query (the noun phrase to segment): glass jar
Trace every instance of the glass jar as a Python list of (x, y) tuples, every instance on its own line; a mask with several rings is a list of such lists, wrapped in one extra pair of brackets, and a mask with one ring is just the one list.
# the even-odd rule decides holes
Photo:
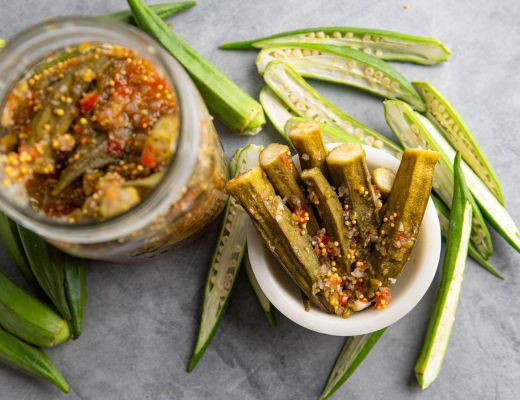
[(115, 261), (150, 257), (200, 231), (222, 211), (227, 198), (224, 188), (227, 178), (227, 170), (221, 145), (210, 116), (195, 86), (183, 68), (153, 40), (133, 27), (100, 19), (86, 18), (59, 18), (39, 24), (21, 33), (11, 40), (0, 54), (0, 114), (3, 110), (7, 97), (14, 85), (31, 69), (51, 54), (58, 54), (66, 49), (84, 44), (113, 44), (129, 48), (151, 61), (158, 70), (169, 82), (177, 95), (181, 122), (176, 152), (170, 161), (163, 178), (143, 200), (128, 211), (107, 220), (81, 223), (69, 223), (49, 218), (20, 203), (13, 197), (0, 190), (0, 209), (22, 225), (38, 234), (57, 247), (70, 254), (85, 258)]

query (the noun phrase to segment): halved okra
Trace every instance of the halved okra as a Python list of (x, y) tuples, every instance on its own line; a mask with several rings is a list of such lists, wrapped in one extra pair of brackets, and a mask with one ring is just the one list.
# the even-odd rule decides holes
[(172, 31), (170, 26), (163, 21), (156, 13), (141, 0), (127, 0), (138, 26), (157, 40), (184, 66), (195, 82), (211, 114), (217, 118), (232, 130), (240, 134), (253, 135), (259, 132), (265, 123), (265, 117), (261, 105), (233, 82), (213, 64), (205, 58)]
[(430, 196), (434, 174), (434, 170), (439, 158), (439, 153), (434, 151), (415, 149), (406, 149), (403, 154), (399, 168), (397, 172), (392, 191), (388, 199), (382, 223), (379, 232), (379, 238), (370, 259), (371, 265), (375, 273), (375, 277), (385, 285), (392, 283), (401, 272), (409, 257), (416, 240)]
[[(431, 197), (436, 208), (439, 219), (441, 230), (441, 234), (445, 237), (447, 237), (449, 225), (450, 217), (450, 211), (441, 199), (432, 192)], [(503, 275), (495, 269), (495, 267), (481, 256), (475, 247), (473, 243), (470, 242), (468, 248), (468, 254), (475, 261), (483, 268), (499, 279), (503, 280), (505, 279)]]
[(381, 167), (373, 170), (371, 174), (373, 184), (374, 184), (381, 195), (382, 198), (386, 198), (390, 195), (395, 178), (395, 173), (387, 168)]
[(422, 82), (413, 82), (413, 84), (423, 98), (427, 108), (427, 116), (441, 131), (455, 149), (461, 152), (463, 159), (473, 170), (495, 196), (502, 205), (504, 205), (504, 199), (499, 180), (489, 161), (477, 142), (473, 134), (460, 115), (455, 109), (432, 85)]
[(303, 189), (301, 180), (297, 169), (292, 160), (291, 153), (289, 147), (281, 144), (274, 143), (265, 147), (261, 153), (259, 159), (261, 167), (267, 175), (276, 192), (283, 198), (285, 198), (300, 226), (308, 231), (311, 236), (315, 236), (319, 228), (317, 220), (312, 207), (308, 201), (305, 193)]
[(327, 154), (321, 131), (320, 125), (314, 122), (306, 122), (296, 125), (288, 133), (289, 139), (298, 152), (300, 163), (302, 170), (316, 167), (320, 169), (324, 175), (328, 175), (327, 167), (325, 162)]
[[(405, 102), (389, 100), (384, 102), (386, 121), (405, 148), (420, 148), (434, 150), (440, 152), (440, 161), (435, 171), (434, 190), (450, 208), (453, 194), (453, 161), (455, 153), (453, 149), (431, 122), (420, 114), (413, 111)], [(472, 241), (483, 258), (488, 259), (493, 253), (493, 247), (490, 235), (479, 207), (471, 196), (470, 198), (473, 208), (473, 218)], [(474, 186), (470, 187), (476, 199), (486, 192), (493, 198), (488, 201), (493, 201), (505, 212), (502, 207), (483, 183), (474, 182)], [(518, 240), (520, 245), (520, 236)]]
[(315, 168), (303, 170), (301, 176), (307, 187), (309, 192), (309, 196), (319, 215), (321, 222), (321, 226), (325, 228), (325, 233), (330, 239), (334, 243), (335, 249), (339, 249), (339, 254), (336, 255), (339, 265), (345, 271), (349, 273), (351, 264), (354, 260), (350, 252), (350, 239), (348, 230), (345, 224), (342, 205), (336, 193), (325, 177), (322, 172), (318, 167), (313, 167)]
[(264, 73), (264, 79), (269, 86), (295, 114), (299, 116), (313, 119), (317, 122), (330, 124), (339, 128), (363, 141), (364, 143), (377, 148), (383, 148), (393, 155), (399, 155), (402, 151), (400, 147), (382, 135), (369, 128), (363, 124), (340, 110), (313, 89), (289, 64), (277, 61), (272, 61), (268, 65)]
[(373, 56), (351, 49), (331, 45), (308, 43), (299, 43), (297, 44), (277, 45), (272, 47), (264, 48), (257, 57), (256, 62), (259, 73), (263, 74), (269, 62), (276, 60), (288, 63), (303, 77), (327, 81), (352, 86), (389, 99), (400, 99), (407, 102), (420, 112), (425, 111), (425, 104), (411, 83), (401, 74), (387, 63)]
[(380, 224), (379, 211), (382, 205), (381, 201), (376, 197), (366, 162), (365, 153), (362, 147), (356, 144), (344, 144), (333, 149), (327, 156), (326, 161), (334, 185), (338, 188), (338, 192), (344, 194), (344, 200), (345, 206), (350, 213), (350, 222), (356, 226), (361, 238), (362, 247), (366, 247), (377, 240), (378, 234), (378, 229)]
[(321, 265), (312, 245), (310, 238), (306, 233), (302, 235), (301, 230), (292, 219), (291, 212), (285, 205), (280, 197), (276, 195), (273, 187), (261, 169), (257, 167), (229, 181), (226, 187), (229, 192), (242, 206), (249, 214), (255, 226), (272, 252), (277, 256), (285, 270), (293, 280), (309, 298), (313, 304), (330, 313), (335, 311), (321, 291), (316, 291), (320, 276)]
[(305, 43), (328, 44), (345, 47), (363, 52), (385, 60), (390, 60), (410, 62), (422, 64), (434, 64), (445, 61), (449, 58), (451, 52), (443, 43), (436, 39), (416, 36), (388, 31), (365, 28), (341, 27), (317, 27), (285, 32), (251, 40), (224, 44), (219, 47), (225, 49), (244, 49), (269, 47), (275, 45), (290, 43)]

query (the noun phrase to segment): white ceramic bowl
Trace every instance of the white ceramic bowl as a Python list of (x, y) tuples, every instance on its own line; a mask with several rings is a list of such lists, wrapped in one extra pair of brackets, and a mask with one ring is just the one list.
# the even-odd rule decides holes
[[(306, 328), (321, 333), (339, 336), (352, 336), (370, 333), (389, 326), (403, 317), (413, 309), (428, 289), (434, 277), (440, 256), (441, 244), (440, 226), (434, 204), (430, 198), (417, 240), (409, 260), (397, 281), (392, 287), (392, 301), (386, 309), (378, 311), (371, 308), (355, 313), (347, 319), (326, 313), (313, 305), (308, 313), (304, 309), (299, 290), (267, 247), (251, 222), (247, 236), (249, 258), (255, 275), (262, 290), (274, 306), (289, 319)], [(372, 147), (364, 146), (369, 169), (384, 167), (397, 171), (399, 160), (384, 152)], [(339, 144), (327, 144), (329, 150)], [(298, 160), (294, 161), (298, 165)]]

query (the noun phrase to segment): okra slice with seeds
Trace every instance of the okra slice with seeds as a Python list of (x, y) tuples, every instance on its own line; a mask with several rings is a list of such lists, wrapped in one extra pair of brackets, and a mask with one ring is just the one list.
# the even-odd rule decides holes
[(379, 238), (374, 251), (371, 255), (370, 262), (375, 274), (376, 279), (382, 282), (384, 286), (395, 282), (395, 278), (400, 274), (410, 255), (416, 240), (430, 196), (434, 174), (434, 170), (439, 158), (439, 153), (434, 151), (415, 149), (406, 149), (403, 154), (386, 207), (382, 224), (379, 230)]
[(434, 64), (448, 60), (451, 52), (442, 42), (436, 39), (417, 36), (394, 32), (364, 28), (342, 27), (317, 27), (285, 32), (256, 39), (224, 44), (219, 47), (223, 49), (240, 49), (261, 48), (290, 43), (304, 43), (327, 44), (344, 47), (370, 54), (381, 59), (416, 63), (421, 64)]
[(381, 167), (373, 170), (371, 174), (373, 184), (374, 184), (381, 195), (382, 198), (386, 199), (390, 195), (395, 178), (395, 173), (391, 170), (387, 168)]
[(310, 239), (309, 235), (302, 233), (300, 228), (294, 222), (290, 211), (285, 205), (280, 197), (276, 195), (273, 187), (259, 166), (229, 181), (226, 188), (248, 213), (253, 223), (269, 248), (278, 258), (281, 264), (288, 274), (299, 287), (309, 298), (313, 304), (325, 311), (333, 314), (334, 310), (323, 293), (317, 290), (317, 285), (320, 280), (320, 273), (321, 265)]
[(427, 109), (427, 116), (441, 131), (455, 149), (461, 152), (463, 159), (473, 170), (495, 196), (502, 205), (504, 205), (504, 199), (499, 180), (489, 161), (482, 150), (473, 134), (460, 115), (455, 109), (432, 85), (422, 82), (413, 82), (413, 84), (424, 99)]
[(325, 233), (333, 243), (332, 249), (329, 253), (329, 256), (338, 261), (339, 265), (345, 272), (350, 272), (351, 268), (351, 264), (354, 260), (350, 250), (351, 244), (350, 242), (349, 231), (345, 225), (345, 220), (343, 214), (343, 208), (335, 191), (321, 171), (318, 167), (313, 167), (315, 168), (303, 170), (301, 176), (307, 187), (311, 200), (318, 212), (321, 222), (321, 226), (325, 228)]
[(320, 169), (324, 175), (328, 175), (326, 163), (327, 150), (324, 143), (320, 126), (314, 122), (307, 123), (302, 123), (297, 125), (288, 133), (289, 139), (298, 152), (300, 163), (302, 169), (308, 169), (316, 167)]
[(455, 158), (454, 167), (455, 175), (453, 196), (446, 250), (443, 263), (441, 280), (438, 291), (433, 314), (430, 321), (423, 347), (415, 367), (416, 376), (420, 386), (423, 389), (427, 388), (438, 376), (445, 357), (454, 323), (463, 280), (471, 228), (471, 221), (472, 207), (466, 195), (468, 191), (464, 178), (465, 174), (462, 170), (460, 152)]
[(312, 236), (316, 235), (319, 228), (317, 220), (313, 210), (302, 187), (303, 183), (300, 178), (299, 173), (292, 160), (291, 153), (289, 147), (284, 145), (274, 143), (265, 147), (260, 154), (259, 160), (261, 167), (267, 175), (271, 183), (279, 195), (287, 200), (287, 203), (292, 211), (295, 221)]
[(138, 26), (153, 37), (182, 64), (193, 79), (201, 94), (211, 114), (236, 133), (246, 135), (253, 135), (258, 133), (265, 123), (265, 117), (261, 105), (233, 82), (213, 64), (207, 60), (187, 43), (174, 33), (168, 25), (141, 0), (127, 0)]
[[(226, 307), (244, 255), (246, 244), (246, 229), (248, 221), (247, 215), (235, 198), (230, 197), (227, 202), (220, 236), (213, 256), (204, 290), (204, 296), (198, 336), (194, 351), (188, 366), (188, 372), (192, 371), (201, 359), (215, 334)], [(230, 175), (234, 176), (242, 174), (251, 168), (258, 165), (258, 160), (262, 147), (251, 144), (237, 151), (230, 162)]]
[(269, 120), (279, 134), (283, 137), (286, 142), (290, 143), (288, 136), (284, 129), (284, 127), (289, 119), (296, 116), (284, 102), (279, 98), (277, 94), (273, 92), (269, 86), (264, 86), (260, 92), (259, 96), (259, 100)]
[[(447, 237), (449, 225), (450, 217), (450, 211), (440, 198), (433, 193), (432, 192), (431, 197), (436, 208), (439, 219), (441, 230), (441, 234), (445, 237)], [(482, 257), (476, 249), (473, 243), (470, 242), (468, 248), (468, 255), (475, 261), (483, 268), (496, 277), (502, 280), (506, 278), (499, 272), (496, 269), (493, 265)]]
[(361, 364), (383, 334), (386, 330), (384, 329), (369, 334), (349, 337), (346, 340), (330, 373), (324, 388), (318, 400), (325, 400), (331, 396), (347, 381), (357, 368)]
[(396, 70), (384, 61), (370, 55), (354, 50), (331, 45), (304, 43), (295, 44), (279, 45), (262, 49), (257, 57), (256, 62), (259, 73), (263, 74), (269, 62), (276, 60), (288, 63), (303, 77), (327, 81), (355, 87), (389, 99), (400, 99), (407, 102), (420, 112), (425, 111), (425, 105), (422, 99), (410, 82)]
[(340, 110), (313, 89), (289, 64), (277, 61), (272, 61), (268, 65), (264, 73), (264, 79), (269, 86), (295, 114), (301, 117), (310, 118), (317, 122), (331, 124), (358, 138), (368, 145), (387, 150), (390, 154), (399, 155), (402, 151), (400, 147), (382, 135), (369, 128)]
[(376, 241), (378, 236), (378, 229), (380, 224), (379, 211), (382, 206), (382, 202), (376, 197), (366, 162), (365, 152), (361, 146), (356, 144), (344, 144), (333, 149), (327, 156), (326, 161), (334, 185), (338, 188), (338, 192), (344, 194), (344, 202), (346, 210), (350, 213), (349, 221), (345, 219), (343, 224), (350, 223), (356, 226), (361, 238), (361, 245), (366, 248), (372, 243)]
[[(434, 183), (434, 190), (450, 208), (453, 192), (453, 161), (455, 153), (449, 144), (431, 122), (420, 114), (415, 112), (405, 102), (389, 100), (384, 102), (385, 112), (385, 117), (389, 126), (402, 143), (404, 147), (430, 149), (440, 152), (440, 161), (436, 169)], [(483, 258), (488, 259), (493, 253), (493, 247), (490, 235), (479, 207), (471, 196), (470, 201), (473, 207), (473, 218), (472, 241)], [(476, 191), (473, 196), (478, 197)], [(489, 191), (484, 185), (484, 190)], [(499, 204), (495, 198), (494, 202)]]

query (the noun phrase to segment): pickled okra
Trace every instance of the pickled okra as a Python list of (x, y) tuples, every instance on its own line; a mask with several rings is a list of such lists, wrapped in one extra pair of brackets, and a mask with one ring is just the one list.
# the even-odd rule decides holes
[(277, 61), (273, 61), (268, 64), (264, 73), (264, 79), (269, 86), (296, 115), (312, 119), (317, 122), (329, 124), (337, 127), (343, 130), (350, 135), (354, 136), (371, 146), (384, 149), (393, 155), (399, 155), (402, 151), (400, 147), (382, 135), (369, 128), (363, 124), (340, 110), (313, 89), (289, 64)]
[(308, 231), (311, 236), (315, 235), (319, 229), (317, 220), (312, 207), (309, 203), (302, 187), (302, 183), (297, 169), (292, 160), (290, 150), (288, 146), (274, 143), (269, 145), (264, 148), (259, 157), (260, 165), (268, 177), (275, 190), (281, 197), (286, 199), (289, 206), (293, 213), (293, 217), (303, 229)]
[(392, 188), (395, 178), (395, 173), (387, 168), (381, 167), (373, 170), (371, 174), (373, 184), (374, 184), (381, 195), (382, 198), (387, 198), (391, 192)]
[(427, 116), (441, 131), (455, 149), (461, 152), (463, 159), (473, 170), (495, 196), (502, 205), (504, 205), (504, 198), (498, 178), (489, 161), (478, 144), (476, 139), (460, 115), (450, 103), (430, 84), (421, 82), (412, 82), (425, 101), (427, 109)]
[(341, 27), (316, 27), (280, 33), (256, 39), (220, 45), (221, 49), (240, 49), (261, 48), (284, 44), (301, 43), (329, 44), (348, 48), (366, 53), (385, 60), (401, 61), (422, 64), (434, 64), (448, 60), (451, 53), (443, 43), (436, 39), (416, 36), (388, 31), (365, 28)]
[(350, 223), (356, 226), (361, 238), (362, 246), (367, 247), (377, 239), (380, 220), (379, 215), (379, 211), (382, 206), (382, 202), (376, 197), (366, 162), (365, 153), (363, 149), (360, 145), (352, 144), (344, 144), (333, 149), (326, 158), (327, 165), (334, 184), (338, 189), (339, 193), (344, 194), (344, 202), (346, 210), (349, 212), (349, 219), (343, 223)]
[[(352, 143), (363, 144), (363, 141), (356, 137), (347, 133), (341, 129), (335, 126), (324, 123), (318, 123), (322, 133), (323, 142), (328, 143), (334, 143), (339, 142)], [(292, 116), (288, 119), (285, 124), (284, 131), (287, 137), (291, 131), (300, 124), (304, 123), (308, 124), (313, 122), (313, 120), (305, 118)]]
[(296, 125), (288, 134), (289, 138), (291, 142), (298, 152), (301, 166), (302, 169), (308, 169), (316, 167), (320, 169), (324, 175), (328, 175), (327, 167), (325, 160), (327, 155), (327, 151), (324, 144), (320, 127), (317, 123), (310, 122), (312, 123), (304, 123)]
[(277, 256), (285, 270), (293, 280), (315, 305), (324, 310), (333, 313), (334, 309), (321, 291), (317, 290), (316, 286), (320, 279), (320, 262), (311, 243), (310, 238), (307, 234), (302, 235), (301, 230), (294, 222), (290, 211), (285, 205), (280, 197), (276, 195), (273, 187), (259, 166), (229, 181), (226, 188), (249, 214), (253, 223), (273, 253)]
[(370, 55), (354, 50), (331, 45), (305, 43), (278, 45), (266, 48), (259, 52), (256, 62), (259, 73), (263, 74), (269, 62), (276, 60), (288, 63), (303, 77), (327, 81), (352, 86), (389, 99), (400, 99), (407, 102), (420, 112), (425, 111), (425, 105), (419, 94), (409, 81), (390, 65), (379, 59)]
[[(430, 121), (418, 113), (414, 112), (408, 105), (400, 101), (389, 100), (384, 102), (386, 121), (405, 148), (420, 148), (438, 151), (440, 155), (439, 163), (435, 171), (435, 177), (433, 185), (435, 191), (447, 206), (451, 206), (453, 190), (453, 161), (455, 152)], [(473, 218), (472, 241), (484, 259), (488, 259), (493, 253), (493, 247), (490, 235), (479, 207), (471, 196), (470, 201), (473, 207)], [(490, 204), (494, 201), (499, 207), (504, 209), (482, 183), (473, 187), (469, 185), (476, 199), (486, 190), (491, 197), (486, 203)], [(482, 206), (484, 210), (488, 205)]]
[(318, 212), (321, 222), (323, 228), (325, 228), (325, 233), (333, 243), (334, 247), (332, 253), (329, 249), (329, 256), (338, 260), (340, 266), (345, 271), (350, 272), (351, 263), (355, 260), (350, 250), (350, 239), (348, 230), (345, 224), (343, 213), (343, 208), (336, 193), (323, 174), (318, 167), (313, 167), (315, 168), (303, 170), (301, 176), (307, 187), (311, 201)]
[(402, 270), (409, 257), (416, 240), (419, 230), (430, 196), (435, 166), (439, 158), (439, 154), (433, 151), (414, 149), (408, 149), (404, 152), (386, 208), (375, 249), (371, 256), (371, 263), (376, 278), (384, 284), (393, 283)]

